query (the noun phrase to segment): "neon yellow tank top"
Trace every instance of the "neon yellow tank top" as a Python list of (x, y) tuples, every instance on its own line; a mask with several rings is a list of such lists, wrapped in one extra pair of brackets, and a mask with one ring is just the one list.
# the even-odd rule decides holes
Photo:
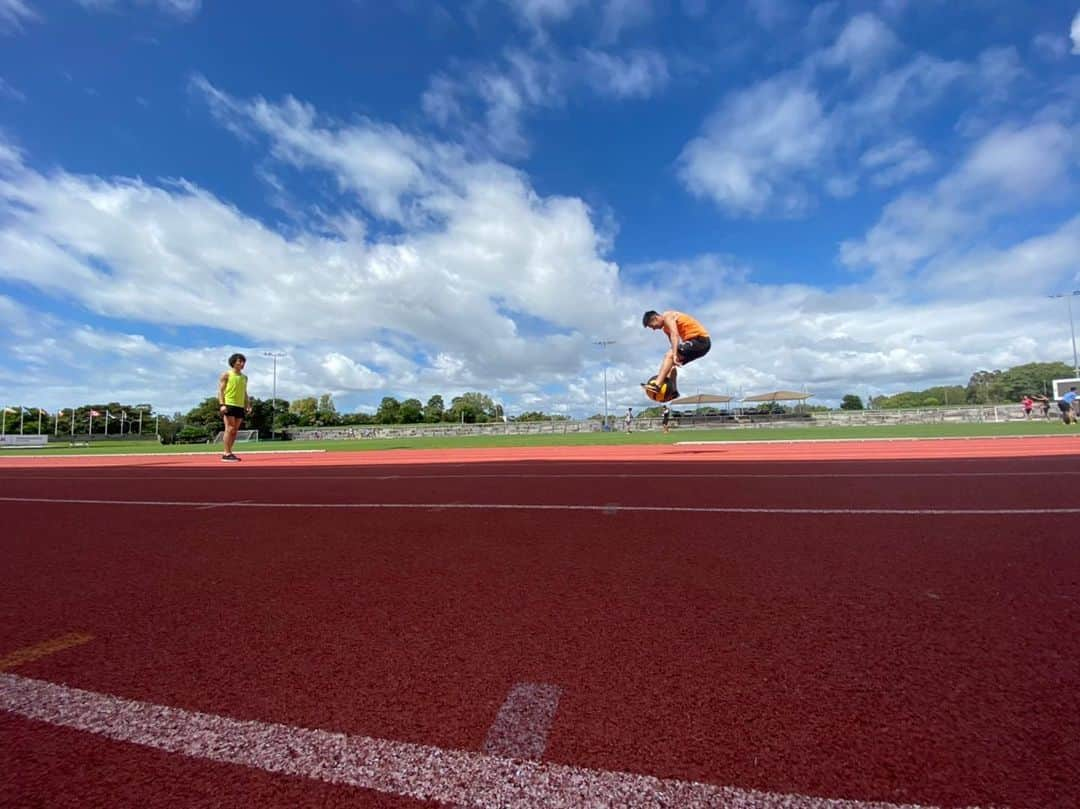
[(224, 399), (226, 405), (244, 407), (246, 403), (246, 389), (247, 379), (246, 375), (236, 373), (231, 370), (228, 373), (228, 377), (225, 390)]

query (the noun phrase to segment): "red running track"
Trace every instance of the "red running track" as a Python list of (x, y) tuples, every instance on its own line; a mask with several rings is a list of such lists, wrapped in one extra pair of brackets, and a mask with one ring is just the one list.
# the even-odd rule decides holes
[[(37, 682), (221, 717), (479, 753), (511, 689), (518, 683), (552, 684), (560, 691), (541, 766), (643, 776), (739, 790), (724, 805), (772, 807), (814, 798), (931, 806), (1080, 806), (1076, 772), (1080, 756), (1080, 537), (1080, 467), (1073, 439), (966, 441), (599, 448), (255, 457), (231, 467), (203, 457), (69, 460), (0, 459), (0, 493), (6, 523), (0, 539), (0, 658), (9, 655), (0, 713), (0, 803), (17, 806), (423, 806), (402, 787), (384, 792), (174, 753), (28, 717), (13, 707), (11, 689)], [(12, 665), (9, 653), (77, 632), (90, 641)]]

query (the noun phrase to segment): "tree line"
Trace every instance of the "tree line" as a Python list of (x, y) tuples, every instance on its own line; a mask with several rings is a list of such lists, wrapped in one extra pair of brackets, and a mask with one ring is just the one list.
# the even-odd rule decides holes
[[(893, 409), (982, 404), (1015, 404), (1026, 395), (1036, 396), (1043, 395), (1053, 398), (1052, 380), (1075, 377), (1075, 368), (1060, 362), (1047, 363), (1030, 363), (1003, 370), (980, 370), (971, 375), (967, 385), (937, 386), (918, 391), (906, 391), (890, 395), (873, 396), (867, 403), (874, 409)], [(843, 397), (840, 409), (855, 410), (864, 409), (862, 398), (855, 394), (848, 394)]]
[[(245, 420), (245, 428), (258, 430), (261, 438), (294, 427), (315, 427), (434, 423), (480, 423), (510, 421), (566, 420), (568, 416), (529, 411), (508, 417), (500, 404), (481, 392), (471, 392), (452, 398), (448, 406), (441, 395), (432, 395), (425, 404), (415, 397), (403, 400), (384, 396), (375, 412), (339, 413), (331, 394), (290, 400), (252, 398), (253, 413)], [(41, 432), (51, 435), (86, 436), (92, 427), (92, 435), (113, 438), (140, 434), (139, 413), (143, 437), (158, 435), (166, 444), (175, 441), (205, 441), (221, 430), (221, 418), (216, 397), (209, 397), (187, 413), (158, 414), (149, 403), (111, 402), (85, 405), (56, 412), (21, 406), (3, 407), (3, 432), (18, 433), (21, 417), (24, 433), (37, 433), (40, 415)], [(1025, 395), (1052, 395), (1051, 380), (1074, 377), (1074, 369), (1062, 362), (1026, 364), (1003, 370), (980, 370), (971, 375), (967, 385), (940, 386), (873, 397), (867, 404), (876, 409), (916, 408), (966, 404), (993, 404), (1016, 403)], [(844, 395), (841, 409), (864, 409), (864, 401), (856, 393)], [(639, 417), (659, 416), (661, 408), (657, 406), (635, 412)], [(611, 411), (611, 419), (621, 418), (624, 413)], [(599, 412), (591, 418), (602, 419)]]

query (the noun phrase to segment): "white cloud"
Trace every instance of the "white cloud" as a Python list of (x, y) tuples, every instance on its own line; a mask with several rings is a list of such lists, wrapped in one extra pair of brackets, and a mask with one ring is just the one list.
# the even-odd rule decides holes
[(1032, 41), (1032, 48), (1042, 57), (1049, 60), (1058, 60), (1066, 58), (1069, 52), (1069, 40), (1060, 34), (1045, 32), (1035, 36)]
[(669, 75), (666, 61), (662, 54), (649, 50), (632, 51), (622, 57), (599, 51), (585, 50), (582, 55), (586, 75), (591, 86), (601, 94), (621, 98), (647, 98), (654, 95), (666, 86), (669, 80)]
[(899, 42), (891, 30), (876, 15), (869, 13), (862, 13), (850, 19), (833, 45), (822, 52), (821, 59), (824, 64), (832, 66), (847, 66), (854, 77), (862, 76), (887, 60), (899, 47)]
[(679, 159), (679, 175), (688, 189), (696, 195), (710, 199), (731, 213), (758, 215), (770, 207), (788, 215), (799, 213), (807, 203), (802, 181), (819, 169), (822, 158), (829, 154), (838, 135), (826, 114), (815, 90), (794, 74), (785, 74), (729, 96), (705, 124), (703, 134), (688, 143)]
[(647, 98), (658, 94), (670, 81), (668, 62), (661, 53), (648, 49), (636, 49), (623, 52), (581, 48), (575, 56), (568, 56), (553, 47), (535, 47), (529, 50), (507, 49), (498, 61), (481, 66), (468, 67), (455, 76), (439, 74), (432, 78), (422, 97), (423, 110), (432, 120), (474, 151), (489, 151), (501, 156), (519, 158), (529, 154), (530, 144), (524, 127), (528, 116), (539, 110), (560, 108), (577, 89), (587, 87), (600, 96), (618, 99)]
[(1062, 197), (1067, 191), (1070, 173), (1076, 159), (1077, 131), (1060, 123), (1049, 121), (1033, 123), (1025, 127), (1001, 126), (976, 143), (962, 163), (925, 193), (906, 192), (887, 206), (880, 220), (862, 240), (844, 242), (841, 252), (842, 260), (851, 267), (868, 266), (889, 277), (905, 273), (929, 257), (960, 243), (985, 227), (987, 223), (1009, 211), (1020, 210), (1047, 197)]
[(616, 42), (624, 30), (647, 23), (653, 16), (652, 0), (606, 0), (602, 10), (602, 20), (599, 35), (600, 42), (610, 44)]
[(975, 73), (981, 95), (990, 97), (996, 100), (1002, 100), (1008, 96), (1014, 84), (1020, 80), (1026, 73), (1018, 53), (1013, 46), (988, 49), (980, 53), (975, 68)]
[(575, 14), (579, 8), (586, 4), (587, 0), (504, 0), (518, 16), (521, 21), (536, 31), (542, 31), (546, 26), (563, 22), (567, 20)]
[(0, 0), (0, 33), (10, 33), (21, 30), (24, 23), (40, 20), (40, 15), (24, 0)]
[(791, 0), (749, 0), (748, 4), (750, 12), (765, 29), (773, 29), (793, 17), (796, 13), (791, 4)]
[[(524, 119), (532, 110), (559, 106), (564, 102), (566, 86), (569, 80), (566, 62), (552, 52), (531, 53), (508, 49), (501, 63), (468, 69), (460, 79), (441, 74), (433, 77), (422, 97), (423, 110), (437, 123), (456, 132), (458, 140), (472, 147), (513, 157), (524, 157), (529, 152), (529, 142), (524, 130)], [(477, 103), (480, 108), (477, 115), (473, 108)]]
[(1080, 55), (1080, 12), (1077, 12), (1076, 16), (1073, 18), (1070, 29), (1070, 38), (1072, 42), (1072, 54), (1076, 55)]
[(870, 180), (879, 187), (887, 187), (899, 184), (916, 175), (925, 173), (934, 167), (934, 158), (912, 138), (908, 137), (892, 142), (878, 145), (864, 153), (860, 159), (860, 165), (873, 172)]
[[(371, 211), (411, 212), (400, 218), (403, 234), (378, 240), (368, 237), (362, 224), (344, 215), (288, 237), (269, 229), (206, 191), (183, 181), (159, 186), (140, 180), (39, 173), (24, 165), (11, 148), (7, 172), (0, 176), (0, 268), (7, 279), (33, 285), (46, 294), (67, 297), (97, 315), (129, 321), (229, 329), (245, 340), (326, 346), (319, 366), (340, 384), (364, 385), (387, 370), (396, 386), (477, 384), (495, 378), (514, 379), (523, 362), (539, 373), (581, 367), (582, 325), (612, 318), (620, 305), (616, 267), (600, 257), (606, 240), (593, 226), (588, 208), (578, 199), (537, 195), (520, 173), (495, 162), (469, 162), (459, 150), (408, 137), (394, 128), (363, 121), (349, 126), (324, 120), (299, 102), (240, 101), (216, 90), (213, 97), (239, 129), (269, 142), (270, 151), (289, 164), (336, 177), (344, 190)], [(357, 143), (370, 154), (405, 157), (413, 172), (370, 174), (358, 169)], [(459, 379), (435, 380), (431, 356), (454, 357)], [(346, 347), (368, 342), (389, 349), (365, 359)], [(244, 301), (238, 319), (235, 301)]]
[(977, 247), (959, 256), (930, 263), (919, 275), (918, 286), (936, 295), (966, 297), (975, 289), (993, 289), (996, 295), (1038, 295), (1054, 292), (1057, 283), (1077, 273), (1076, 258), (1080, 253), (1080, 215), (1053, 231), (1037, 235), (1002, 250), (989, 247)]
[[(163, 12), (170, 14), (182, 20), (189, 20), (197, 16), (201, 8), (201, 0), (129, 0), (137, 6), (152, 6)], [(115, 11), (126, 0), (77, 0), (75, 1), (88, 10), (97, 12), (108, 11)]]
[(879, 77), (860, 96), (847, 106), (846, 114), (854, 125), (871, 130), (880, 130), (890, 123), (925, 108), (939, 100), (946, 91), (970, 73), (969, 67), (961, 63), (942, 60), (925, 54), (918, 54), (905, 64)]
[(433, 190), (430, 174), (436, 174), (438, 161), (443, 157), (457, 159), (443, 148), (411, 136), (392, 126), (365, 121), (350, 127), (329, 128), (317, 126), (314, 108), (289, 96), (278, 105), (259, 98), (249, 101), (236, 100), (214, 87), (204, 77), (195, 77), (191, 84), (208, 102), (213, 113), (223, 125), (241, 136), (263, 135), (270, 138), (274, 156), (296, 167), (328, 170), (335, 176), (340, 187), (355, 193), (367, 208), (383, 219), (402, 222), (408, 215), (407, 205), (410, 199), (428, 194)]
[(0, 98), (5, 98), (10, 100), (22, 102), (26, 100), (25, 95), (15, 87), (1, 77), (0, 78)]
[[(935, 161), (924, 149), (916, 149), (886, 167), (861, 162), (860, 156), (895, 145), (897, 130), (945, 98), (951, 90), (973, 93), (981, 106), (1006, 97), (1025, 73), (1014, 48), (988, 49), (973, 63), (947, 61), (921, 52), (886, 70), (901, 45), (889, 28), (871, 13), (852, 17), (833, 43), (814, 52), (793, 69), (729, 93), (703, 125), (701, 133), (684, 147), (677, 163), (677, 173), (684, 186), (694, 195), (713, 201), (730, 216), (805, 215), (822, 193), (841, 198), (854, 194), (864, 173), (870, 172), (869, 182), (880, 187), (902, 184), (932, 168)], [(827, 81), (831, 67), (847, 66), (854, 81), (843, 87)]]

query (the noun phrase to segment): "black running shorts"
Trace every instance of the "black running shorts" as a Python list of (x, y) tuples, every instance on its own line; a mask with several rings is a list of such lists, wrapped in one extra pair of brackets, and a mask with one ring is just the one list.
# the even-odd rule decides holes
[(679, 344), (677, 355), (680, 363), (684, 365), (707, 354), (711, 347), (711, 340), (708, 336), (692, 338)]

